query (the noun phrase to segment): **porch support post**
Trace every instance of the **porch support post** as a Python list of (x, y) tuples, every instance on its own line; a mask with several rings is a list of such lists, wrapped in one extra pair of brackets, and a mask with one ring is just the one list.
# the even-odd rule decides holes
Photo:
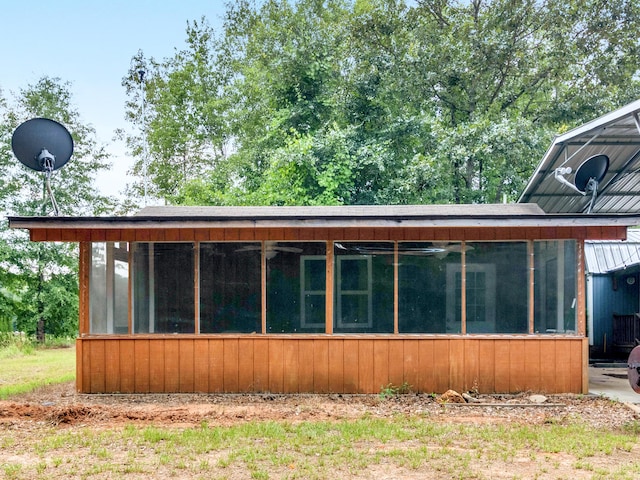
[(577, 318), (577, 333), (581, 336), (586, 336), (586, 320), (585, 297), (585, 277), (584, 240), (580, 239), (576, 241), (577, 255), (577, 272), (576, 285), (577, 291), (576, 295), (577, 305), (576, 304), (577, 312), (576, 311)]

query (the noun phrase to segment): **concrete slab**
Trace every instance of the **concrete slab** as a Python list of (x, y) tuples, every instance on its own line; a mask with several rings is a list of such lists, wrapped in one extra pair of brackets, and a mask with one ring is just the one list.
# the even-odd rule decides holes
[(625, 364), (625, 368), (605, 368), (589, 366), (589, 394), (602, 395), (608, 398), (622, 402), (640, 405), (640, 394), (635, 393), (631, 387), (627, 378), (627, 370)]

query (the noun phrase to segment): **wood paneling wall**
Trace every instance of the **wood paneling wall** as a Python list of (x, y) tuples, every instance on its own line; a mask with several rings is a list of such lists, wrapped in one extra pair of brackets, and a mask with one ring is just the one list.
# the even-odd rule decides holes
[(407, 240), (411, 241), (508, 240), (536, 240), (569, 239), (613, 240), (626, 238), (626, 226), (557, 227), (439, 227), (419, 227), (324, 228), (235, 228), (165, 229), (161, 227), (150, 229), (33, 229), (29, 233), (32, 241), (102, 242), (107, 241), (160, 241), (243, 241), (262, 240), (285, 241), (310, 240)]
[(475, 389), (482, 393), (514, 393), (526, 391), (549, 393), (586, 393), (588, 388), (587, 367), (587, 339), (582, 337), (539, 336), (466, 337), (364, 336), (202, 336), (139, 336), (133, 337), (84, 336), (77, 340), (77, 390), (83, 393), (246, 392), (297, 393), (379, 393), (383, 386), (409, 384), (414, 392), (441, 393), (451, 388), (460, 392)]

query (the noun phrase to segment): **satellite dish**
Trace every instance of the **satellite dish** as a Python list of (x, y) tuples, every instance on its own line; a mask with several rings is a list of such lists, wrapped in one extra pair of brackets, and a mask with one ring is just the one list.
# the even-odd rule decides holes
[[(574, 183), (577, 189), (582, 192), (592, 191), (593, 184), (594, 180), (597, 184), (602, 181), (608, 170), (609, 166), (609, 157), (603, 154), (599, 154), (589, 158), (580, 165), (576, 171)], [(589, 187), (590, 183), (592, 187)]]
[(640, 346), (636, 346), (631, 352), (628, 361), (628, 378), (630, 385), (635, 392), (640, 394)]
[(12, 136), (12, 150), (20, 162), (32, 170), (44, 172), (46, 186), (54, 211), (55, 216), (59, 215), (58, 207), (50, 185), (50, 178), (53, 171), (61, 168), (68, 162), (73, 152), (73, 140), (67, 129), (58, 122), (44, 118), (35, 118), (26, 121), (17, 127)]
[(44, 118), (35, 118), (26, 121), (17, 127), (12, 136), (12, 150), (19, 161), (32, 170), (48, 172), (59, 169), (68, 162), (73, 152), (73, 140), (67, 129), (58, 122)]

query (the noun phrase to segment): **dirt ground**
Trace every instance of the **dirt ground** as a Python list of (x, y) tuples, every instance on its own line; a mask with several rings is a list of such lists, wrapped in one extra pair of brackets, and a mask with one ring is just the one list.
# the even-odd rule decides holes
[(385, 398), (379, 395), (343, 395), (339, 394), (321, 395), (231, 394), (77, 394), (73, 382), (42, 388), (31, 393), (13, 397), (8, 401), (0, 401), (0, 425), (37, 421), (59, 426), (113, 426), (118, 423), (151, 424), (170, 427), (185, 427), (199, 425), (203, 421), (218, 425), (232, 425), (240, 422), (272, 420), (278, 421), (339, 420), (360, 418), (365, 415), (376, 417), (391, 417), (398, 414), (424, 414), (443, 422), (492, 423), (516, 423), (538, 424), (576, 417), (597, 428), (622, 426), (637, 418), (637, 414), (623, 404), (597, 396), (569, 395), (549, 395), (545, 403), (538, 405), (530, 401), (528, 394), (512, 395), (478, 396), (478, 404), (441, 404), (437, 396), (422, 394), (409, 394), (392, 396)]
[[(0, 402), (0, 447), (3, 433), (18, 432), (21, 440), (3, 453), (0, 448), (0, 466), (5, 465), (5, 478), (32, 478), (38, 471), (33, 459), (20, 453), (20, 442), (27, 442), (52, 429), (73, 434), (89, 429), (96, 431), (117, 430), (128, 425), (152, 425), (176, 429), (199, 426), (204, 422), (211, 426), (232, 426), (243, 422), (272, 420), (286, 422), (350, 420), (364, 417), (389, 418), (399, 414), (422, 415), (434, 422), (476, 425), (541, 424), (572, 421), (577, 418), (596, 428), (617, 428), (639, 419), (637, 413), (623, 404), (597, 396), (565, 395), (550, 395), (544, 404), (534, 404), (528, 394), (509, 396), (478, 396), (478, 404), (441, 404), (433, 395), (417, 394), (398, 395), (384, 398), (379, 395), (304, 395), (156, 394), (92, 395), (76, 394), (73, 382), (49, 387)], [(625, 471), (629, 468), (640, 468), (640, 445), (614, 455), (601, 454), (589, 460), (590, 469), (576, 469), (576, 459), (565, 454), (547, 455), (542, 463), (554, 462), (552, 470), (524, 455), (515, 464), (476, 459), (468, 468), (478, 473), (472, 477), (485, 479), (528, 478), (550, 479), (563, 478), (581, 479), (594, 478), (636, 478), (611, 476), (594, 477), (594, 468), (609, 472)], [(341, 478), (374, 478), (378, 480), (395, 478), (432, 479), (451, 478), (449, 473), (438, 472), (429, 466), (414, 470), (383, 461), (355, 474), (341, 473)], [(193, 478), (193, 472), (182, 473), (157, 462), (144, 466), (141, 474), (129, 474), (126, 469), (101, 475), (94, 478)], [(215, 468), (196, 478), (226, 478), (231, 479), (254, 478), (254, 474), (239, 466), (232, 466), (219, 473)], [(83, 478), (87, 475), (56, 467), (55, 478)], [(287, 471), (271, 471), (266, 478), (306, 478)], [(9, 462), (20, 463), (23, 475), (7, 475)], [(39, 461), (48, 475), (53, 467), (55, 459), (42, 457)], [(387, 445), (379, 445), (374, 448), (391, 448)], [(67, 452), (72, 456), (81, 452)], [(469, 478), (463, 474), (459, 478)]]

